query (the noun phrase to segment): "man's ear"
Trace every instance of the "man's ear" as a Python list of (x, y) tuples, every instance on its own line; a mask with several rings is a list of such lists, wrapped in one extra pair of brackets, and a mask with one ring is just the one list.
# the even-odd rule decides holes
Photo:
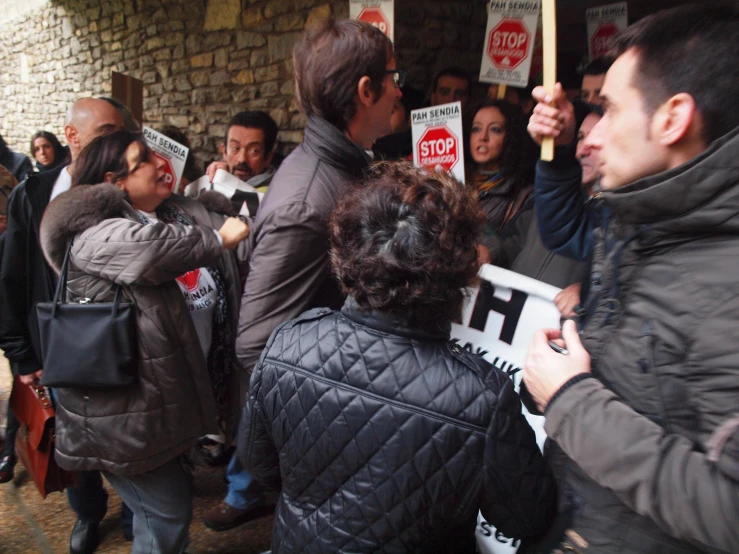
[(74, 126), (70, 125), (66, 125), (64, 128), (65, 137), (68, 144), (76, 149), (79, 149), (79, 139), (77, 130)]
[(222, 142), (219, 146), (219, 149), (222, 155), (223, 161), (226, 161), (226, 147), (225, 143)]
[(368, 108), (372, 106), (375, 102), (375, 95), (373, 91), (371, 86), (372, 84), (371, 79), (367, 76), (363, 76), (360, 80), (357, 86), (357, 89), (359, 101), (360, 104)]
[(265, 157), (265, 161), (267, 165), (267, 166), (271, 165), (272, 160), (274, 156), (275, 152), (274, 147), (273, 150)]
[(702, 126), (694, 99), (689, 93), (679, 93), (667, 100), (659, 109), (654, 119), (657, 126), (656, 132), (661, 144), (665, 146), (672, 146), (683, 140), (701, 139)]

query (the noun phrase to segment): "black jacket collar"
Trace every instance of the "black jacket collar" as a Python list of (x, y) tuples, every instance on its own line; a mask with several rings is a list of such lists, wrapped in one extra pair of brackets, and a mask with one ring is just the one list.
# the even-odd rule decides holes
[(321, 160), (331, 165), (347, 171), (355, 177), (359, 177), (372, 161), (368, 154), (335, 127), (320, 117), (311, 115), (305, 128), (303, 146)]
[(434, 330), (411, 327), (405, 319), (400, 316), (385, 313), (377, 311), (366, 312), (361, 310), (359, 306), (353, 297), (349, 296), (346, 300), (341, 312), (346, 317), (354, 322), (367, 327), (386, 333), (419, 340), (437, 340), (445, 341), (450, 339), (451, 325), (442, 330), (438, 329)]

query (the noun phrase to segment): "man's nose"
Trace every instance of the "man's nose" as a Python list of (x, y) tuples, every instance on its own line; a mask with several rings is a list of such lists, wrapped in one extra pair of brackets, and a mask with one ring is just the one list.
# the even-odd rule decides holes
[(243, 163), (247, 161), (248, 157), (248, 153), (247, 148), (241, 148), (239, 151), (237, 159), (239, 163)]
[(605, 130), (605, 123), (604, 125), (605, 118), (601, 118), (601, 120), (597, 123), (583, 140), (582, 143), (583, 148), (589, 148), (599, 149), (603, 147), (603, 142)]

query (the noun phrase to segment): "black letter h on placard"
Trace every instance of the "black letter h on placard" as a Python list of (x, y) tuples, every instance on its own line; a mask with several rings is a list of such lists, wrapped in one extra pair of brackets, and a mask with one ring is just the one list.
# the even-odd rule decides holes
[(484, 332), (485, 325), (490, 311), (502, 314), (504, 318), (499, 340), (511, 344), (525, 303), (528, 295), (518, 290), (513, 289), (510, 301), (504, 301), (494, 296), (495, 289), (493, 284), (487, 281), (482, 281), (477, 297), (469, 325), (470, 327)]

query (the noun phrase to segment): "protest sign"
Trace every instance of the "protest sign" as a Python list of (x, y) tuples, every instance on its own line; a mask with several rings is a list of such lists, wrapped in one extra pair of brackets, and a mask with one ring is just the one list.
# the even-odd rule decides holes
[[(453, 324), (451, 336), (464, 349), (481, 355), (511, 378), (518, 393), (522, 377), (521, 373), (534, 332), (544, 327), (559, 328), (560, 314), (553, 302), (560, 289), (510, 271), (486, 264), (480, 271), (481, 283), (477, 290), (473, 290), (464, 310), (461, 324)], [(514, 554), (519, 546), (519, 541), (504, 536), (479, 515), (476, 535), (479, 551), (483, 554)], [(540, 449), (546, 437), (543, 426), (544, 418), (530, 414), (526, 408), (522, 407), (523, 413), (535, 432)]]
[(393, 41), (394, 25), (394, 0), (350, 0), (350, 18), (366, 22), (378, 28)]
[(241, 216), (255, 217), (259, 205), (265, 194), (257, 191), (254, 187), (239, 179), (232, 174), (222, 169), (217, 169), (212, 181), (206, 174), (187, 186), (184, 191), (185, 196), (197, 199), (203, 191), (216, 191), (227, 197)]
[(164, 162), (164, 169), (168, 187), (173, 191), (177, 192), (179, 189), (179, 185), (184, 169), (189, 149), (159, 132), (145, 126), (143, 132), (146, 142), (156, 156)]
[(450, 173), (460, 181), (465, 183), (464, 167), (462, 117), (461, 102), (452, 103), (411, 111), (413, 150), (413, 159), (415, 167), (422, 167), (433, 170), (442, 169)]
[(628, 26), (627, 2), (621, 2), (592, 8), (586, 10), (589, 55), (591, 60), (599, 58), (607, 54), (613, 37)]
[(488, 6), (488, 20), (479, 80), (483, 82), (504, 84), (521, 87), (527, 86), (533, 57), (535, 36), (538, 22), (541, 0), (492, 0)]

